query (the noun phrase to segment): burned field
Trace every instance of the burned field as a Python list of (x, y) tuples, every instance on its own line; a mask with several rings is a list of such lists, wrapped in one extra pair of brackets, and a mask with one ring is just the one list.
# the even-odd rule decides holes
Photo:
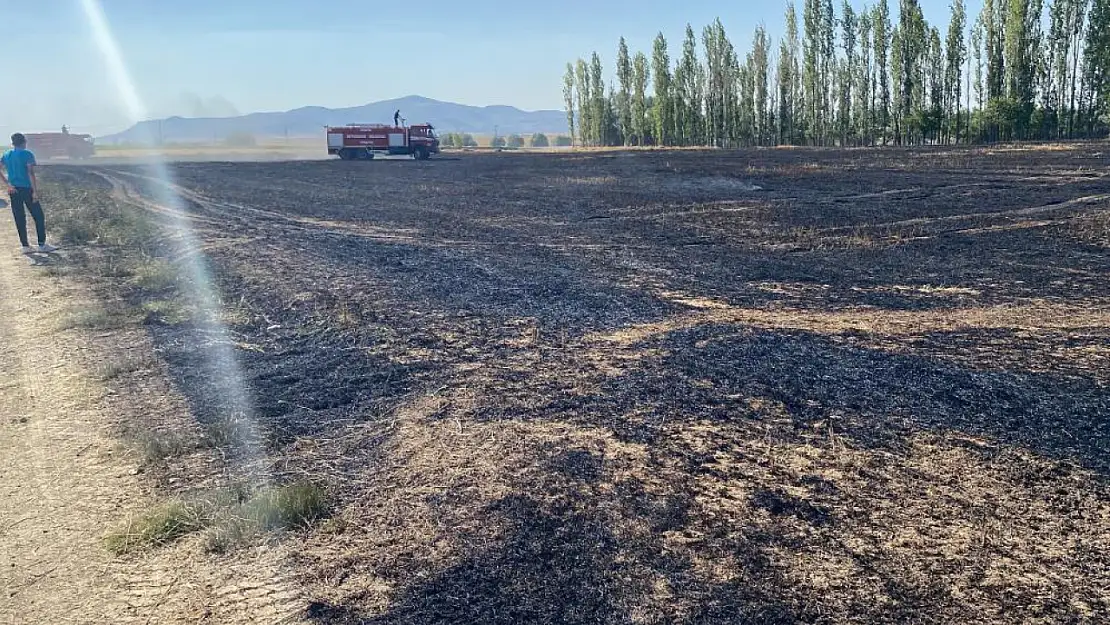
[[(52, 187), (80, 200), (132, 206), (156, 221), (183, 216), (192, 224), (215, 278), (273, 476), (325, 483), (335, 497), (334, 517), (299, 535), (289, 565), (306, 592), (308, 618), (330, 623), (1100, 622), (1110, 609), (1110, 183), (1100, 146), (1067, 149), (682, 152), (469, 155), (425, 162), (180, 163), (172, 168), (181, 207), (157, 205), (156, 183), (132, 166), (51, 168)], [(220, 381), (200, 365), (208, 339), (196, 323), (155, 319), (148, 326), (167, 370), (202, 426), (224, 411)], [(165, 464), (162, 485), (196, 479), (187, 456)]]

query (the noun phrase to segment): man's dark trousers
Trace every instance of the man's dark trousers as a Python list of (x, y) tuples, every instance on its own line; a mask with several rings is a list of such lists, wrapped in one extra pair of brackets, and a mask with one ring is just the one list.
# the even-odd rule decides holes
[(45, 244), (46, 239), (44, 214), (40, 203), (34, 199), (34, 191), (30, 188), (16, 187), (14, 193), (10, 193), (11, 207), (22, 247), (29, 247), (27, 232), (26, 211), (29, 210), (35, 223), (38, 242), (40, 246)]

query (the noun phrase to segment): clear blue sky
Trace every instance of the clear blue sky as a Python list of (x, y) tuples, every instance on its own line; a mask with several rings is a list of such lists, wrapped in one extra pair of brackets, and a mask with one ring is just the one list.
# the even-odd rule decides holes
[[(508, 104), (527, 109), (562, 108), (561, 77), (567, 61), (597, 49), (608, 68), (614, 63), (617, 39), (623, 34), (633, 48), (650, 52), (651, 39), (661, 29), (675, 54), (687, 21), (700, 33), (701, 27), (719, 15), (737, 47), (747, 49), (755, 26), (763, 22), (776, 40), (782, 29), (784, 2), (689, 0), (553, 0), (546, 2), (495, 0), (431, 0), (388, 3), (360, 0), (102, 0), (102, 5), (151, 116), (219, 114), (290, 109), (305, 105), (348, 106), (412, 94), (476, 105)], [(0, 131), (5, 136), (16, 129), (36, 131), (56, 129), (66, 122), (75, 132), (108, 133), (129, 124), (77, 0), (0, 0), (0, 22), (3, 26), (5, 98), (0, 99)], [(943, 29), (947, 22), (949, 0), (922, 0), (927, 19)], [(977, 13), (981, 1), (969, 0), (969, 15)]]

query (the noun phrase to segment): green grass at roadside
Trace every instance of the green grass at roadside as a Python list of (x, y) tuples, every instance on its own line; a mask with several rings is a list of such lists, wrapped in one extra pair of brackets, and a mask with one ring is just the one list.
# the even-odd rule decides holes
[(268, 533), (305, 528), (330, 514), (330, 501), (324, 489), (307, 481), (252, 490), (244, 487), (228, 487), (185, 496), (161, 503), (127, 521), (124, 525), (104, 538), (105, 547), (114, 555), (124, 555), (169, 544), (191, 534), (205, 531), (204, 543), (206, 551), (223, 554)]

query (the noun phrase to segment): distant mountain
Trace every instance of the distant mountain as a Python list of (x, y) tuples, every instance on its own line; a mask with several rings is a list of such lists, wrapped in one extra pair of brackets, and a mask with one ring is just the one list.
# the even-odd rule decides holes
[(509, 106), (494, 106), (478, 107), (439, 101), (419, 96), (408, 97), (377, 102), (357, 107), (334, 109), (319, 107), (305, 107), (285, 112), (254, 113), (235, 117), (209, 118), (190, 118), (176, 117), (141, 122), (120, 133), (97, 138), (101, 144), (171, 142), (207, 142), (222, 140), (234, 134), (249, 133), (259, 139), (281, 137), (315, 137), (320, 135), (323, 126), (353, 123), (392, 123), (394, 112), (399, 109), (409, 124), (431, 123), (441, 132), (460, 132), (490, 134), (496, 129), (501, 134), (529, 134), (537, 132), (557, 132), (566, 126), (566, 113), (553, 110), (525, 111)]

